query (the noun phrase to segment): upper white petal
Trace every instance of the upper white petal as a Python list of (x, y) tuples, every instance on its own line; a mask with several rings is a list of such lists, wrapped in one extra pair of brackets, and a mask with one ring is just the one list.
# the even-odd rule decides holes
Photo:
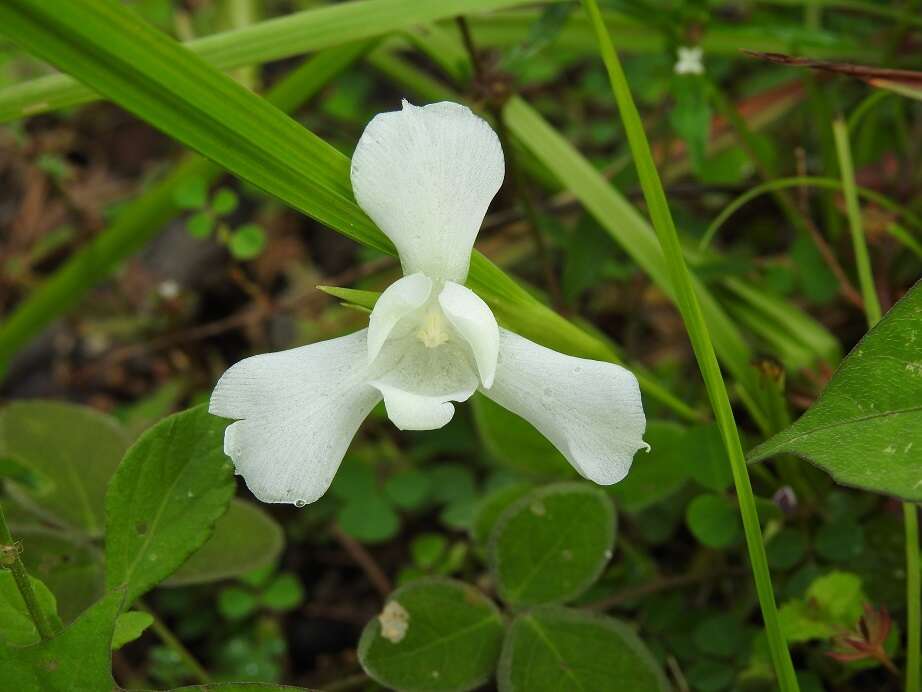
[(383, 394), (388, 416), (397, 427), (404, 430), (429, 430), (442, 427), (450, 420), (455, 410), (450, 401), (464, 402), (476, 391), (479, 381), (466, 344), (453, 340), (434, 348), (427, 347), (413, 333), (402, 339), (391, 339), (386, 343), (373, 367), (373, 376), (368, 382)]
[(571, 357), (540, 346), (504, 329), (500, 329), (499, 358), (493, 387), (483, 392), (496, 402), (527, 420), (559, 449), (582, 476), (602, 485), (614, 484), (624, 478), (629, 471), (635, 451), (647, 447), (642, 438), (646, 423), (637, 379), (627, 370), (614, 364)]
[(366, 127), (352, 158), (351, 178), (356, 201), (392, 241), (397, 248), (405, 273), (423, 272), (435, 279), (463, 282), (467, 275), (473, 243), (491, 200), (501, 186), (504, 175), (503, 153), (497, 136), (486, 122), (458, 103), (444, 102), (417, 107), (404, 101), (402, 111), (378, 114)]
[(209, 412), (219, 416), (237, 419), (225, 431), (225, 450), (255, 496), (265, 502), (311, 503), (327, 490), (358, 427), (381, 397), (379, 391), (366, 383), (366, 329), (346, 336), (294, 349), (251, 357), (234, 365), (221, 377), (211, 397)]
[(423, 306), (429, 298), (432, 288), (432, 281), (422, 273), (415, 273), (401, 278), (390, 285), (379, 297), (370, 316), (368, 331), (368, 363), (374, 360), (400, 320)]
[(499, 346), (499, 328), (494, 315), (486, 303), (470, 289), (453, 282), (447, 281), (438, 297), (439, 304), (452, 325), (471, 347), (478, 369), (483, 387), (488, 388), (492, 386), (495, 375)]

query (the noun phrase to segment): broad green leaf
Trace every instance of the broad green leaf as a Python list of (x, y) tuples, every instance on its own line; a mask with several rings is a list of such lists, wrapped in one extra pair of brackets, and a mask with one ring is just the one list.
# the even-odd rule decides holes
[(486, 546), (491, 532), (497, 521), (506, 508), (527, 494), (532, 490), (532, 485), (525, 483), (515, 483), (494, 490), (480, 499), (475, 506), (470, 532), (475, 542), (482, 546)]
[(0, 451), (21, 462), (40, 475), (39, 488), (33, 489), (23, 486), (10, 486), (16, 499), (52, 520), (97, 536), (102, 533), (104, 524), (104, 498), (107, 484), (130, 442), (126, 434), (114, 419), (90, 408), (67, 403), (46, 401), (24, 401), (11, 404), (0, 412)]
[(101, 552), (84, 537), (35, 526), (16, 527), (16, 537), (22, 547), (21, 558), (28, 571), (43, 581), (57, 598), (59, 616), (67, 624), (101, 597), (104, 591), (104, 566)]
[(552, 479), (575, 477), (575, 472), (562, 454), (540, 433), (528, 422), (478, 392), (472, 399), (475, 422), (479, 436), (487, 450), (495, 460), (508, 467), (534, 476)]
[(922, 501), (922, 284), (917, 283), (856, 346), (841, 364), (818, 401), (793, 425), (750, 452), (748, 461), (755, 462), (780, 454), (791, 453), (810, 461), (826, 471), (838, 482), (915, 501)]
[[(40, 637), (10, 570), (2, 569), (0, 573), (0, 642), (13, 646), (25, 646), (38, 642)], [(29, 577), (36, 600), (40, 609), (54, 629), (60, 629), (61, 624), (58, 616), (55, 598), (51, 591), (39, 580), (33, 577)]]
[(689, 505), (686, 512), (686, 522), (690, 531), (702, 544), (711, 548), (720, 549), (727, 548), (738, 543), (742, 535), (742, 529), (737, 508), (727, 498), (713, 494), (703, 494), (696, 497)]
[(625, 623), (613, 618), (552, 606), (542, 606), (521, 615), (511, 624), (504, 640), (498, 676), (499, 692), (559, 692), (563, 690), (583, 690), (595, 692), (668, 692), (670, 686), (654, 658), (643, 643)]
[(0, 644), (0, 690), (56, 692), (73, 692), (77, 690), (109, 691), (116, 688), (111, 673), (111, 642), (114, 625), (124, 598), (124, 591), (112, 591), (88, 610), (71, 625), (51, 640), (23, 648), (12, 647)]
[(491, 534), (488, 549), (488, 561), (500, 595), (509, 605), (518, 606), (569, 601), (580, 595), (598, 578), (613, 553), (616, 519), (611, 500), (601, 489), (582, 483), (559, 483), (542, 488), (521, 498), (505, 510), (496, 522)]
[(274, 564), (284, 546), (284, 535), (280, 525), (260, 507), (239, 499), (233, 499), (227, 511), (216, 521), (213, 532), (207, 540), (179, 569), (163, 582), (164, 587), (210, 582), (238, 576)]
[(208, 539), (215, 523), (226, 510), (235, 490), (231, 464), (223, 452), (223, 432), (226, 422), (208, 414), (206, 405), (202, 405), (166, 418), (146, 432), (128, 452), (112, 479), (106, 498), (106, 582), (109, 590), (126, 585), (128, 604), (173, 573), (196, 550)]
[(682, 426), (675, 423), (663, 421), (649, 421), (644, 436), (651, 447), (649, 453), (636, 455), (626, 479), (610, 487), (610, 492), (617, 500), (618, 508), (630, 513), (635, 513), (665, 500), (677, 492), (688, 480), (691, 467), (698, 462), (687, 446), (688, 431)]
[(143, 633), (153, 622), (153, 618), (149, 613), (138, 611), (129, 611), (120, 614), (116, 620), (111, 645), (112, 650), (117, 650), (126, 644), (139, 638)]
[[(435, 4), (416, 0), (376, 0), (372, 2), (348, 2), (307, 10), (190, 41), (186, 47), (217, 68), (223, 70), (271, 61), (384, 35), (408, 27), (458, 15), (482, 12), (523, 4), (528, 0), (441, 0)], [(6, 121), (88, 101), (100, 97), (91, 88), (65, 75), (51, 75), (0, 90), (0, 122)]]
[(861, 616), (864, 603), (869, 602), (863, 592), (861, 580), (858, 576), (845, 572), (831, 572), (813, 581), (807, 590), (804, 598), (795, 599), (784, 604), (779, 612), (785, 637), (790, 642), (802, 642), (830, 637), (844, 630), (852, 628)]
[(421, 691), (431, 692), (472, 690), (486, 682), (494, 673), (499, 656), (503, 632), (502, 616), (492, 601), (471, 586), (460, 582), (438, 578), (424, 578), (412, 582), (394, 591), (389, 598), (381, 614), (368, 624), (362, 634), (358, 649), (359, 659), (364, 669), (373, 679), (386, 687), (406, 692)]

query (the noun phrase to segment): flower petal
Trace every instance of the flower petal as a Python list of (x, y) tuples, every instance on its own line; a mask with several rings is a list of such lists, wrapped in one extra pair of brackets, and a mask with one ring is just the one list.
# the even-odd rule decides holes
[(499, 347), (499, 328), (494, 315), (486, 303), (470, 289), (453, 282), (447, 281), (438, 297), (439, 304), (452, 325), (471, 347), (478, 369), (482, 386), (488, 388), (492, 386), (495, 374)]
[(615, 484), (628, 474), (635, 451), (648, 447), (642, 439), (646, 424), (638, 383), (633, 374), (618, 365), (568, 356), (543, 347), (501, 328), (499, 356), (494, 386), (483, 393), (490, 398), (528, 421), (560, 450), (581, 475), (601, 485)]
[(384, 344), (400, 320), (421, 307), (427, 302), (431, 293), (432, 281), (422, 273), (415, 273), (401, 278), (390, 285), (379, 297), (370, 316), (367, 341), (368, 345), (367, 359), (369, 363), (373, 362)]
[(366, 329), (346, 336), (294, 349), (247, 358), (231, 367), (220, 379), (211, 397), (209, 412), (222, 417), (240, 419), (225, 430), (225, 450), (253, 494), (262, 501), (304, 504), (315, 501), (327, 490), (358, 427), (381, 397), (376, 389), (366, 384)]
[(503, 153), (497, 136), (486, 122), (458, 103), (444, 102), (417, 107), (404, 101), (402, 111), (378, 114), (366, 127), (352, 158), (351, 178), (356, 201), (393, 242), (397, 249), (406, 274), (421, 271), (433, 278), (463, 282), (467, 275), (473, 243), (490, 202), (500, 188), (504, 175)]
[(451, 401), (465, 401), (476, 391), (479, 380), (465, 345), (456, 341), (446, 343), (434, 348), (427, 347), (412, 334), (401, 340), (391, 339), (386, 343), (374, 365), (376, 374), (368, 383), (378, 389), (384, 398), (388, 417), (401, 430), (430, 430), (440, 428), (449, 422), (455, 411)]

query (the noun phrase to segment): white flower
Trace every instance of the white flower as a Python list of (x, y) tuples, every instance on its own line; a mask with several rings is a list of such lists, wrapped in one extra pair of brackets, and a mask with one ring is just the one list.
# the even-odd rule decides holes
[(691, 47), (679, 47), (677, 51), (678, 55), (674, 68), (674, 72), (679, 75), (688, 74), (700, 75), (704, 73), (703, 58), (703, 51), (698, 45)]
[(530, 422), (554, 444), (583, 476), (600, 484), (613, 484), (627, 475), (634, 453), (644, 446), (645, 420), (637, 380), (630, 372), (614, 364), (570, 357), (543, 347), (499, 327), (488, 305), (464, 285), (474, 241), (487, 209), (504, 178), (504, 162), (499, 140), (488, 124), (462, 105), (446, 102), (417, 107), (405, 102), (401, 111), (376, 115), (362, 135), (352, 161), (351, 177), (356, 201), (396, 245), (405, 275), (383, 291), (370, 317), (369, 328), (342, 337), (286, 351), (247, 358), (230, 368), (218, 382), (209, 403), (212, 414), (238, 420), (226, 429), (224, 447), (255, 496), (266, 502), (313, 503), (327, 490), (359, 425), (383, 397), (389, 419), (402, 430), (428, 430), (442, 427), (454, 416), (454, 402), (464, 402), (477, 390)]

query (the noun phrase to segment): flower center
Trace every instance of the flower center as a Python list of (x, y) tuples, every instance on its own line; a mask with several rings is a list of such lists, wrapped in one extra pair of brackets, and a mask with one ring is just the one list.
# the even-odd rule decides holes
[(449, 340), (449, 334), (444, 316), (441, 309), (437, 306), (433, 305), (426, 312), (421, 322), (420, 327), (416, 333), (417, 338), (428, 348), (435, 348), (445, 343)]

